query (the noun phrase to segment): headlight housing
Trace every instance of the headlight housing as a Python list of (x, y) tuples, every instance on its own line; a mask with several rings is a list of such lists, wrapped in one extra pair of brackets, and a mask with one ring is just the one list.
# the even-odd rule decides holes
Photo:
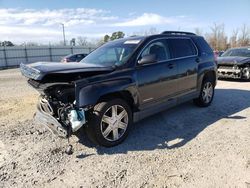
[(21, 62), (20, 67), (21, 72), (25, 77), (30, 78), (35, 80), (38, 79), (40, 76), (40, 71), (36, 69), (29, 67), (29, 66), (22, 63)]

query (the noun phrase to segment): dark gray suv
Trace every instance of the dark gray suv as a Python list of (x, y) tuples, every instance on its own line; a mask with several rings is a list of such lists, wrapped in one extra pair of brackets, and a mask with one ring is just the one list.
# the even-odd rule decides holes
[(217, 68), (213, 52), (203, 37), (191, 33), (175, 31), (167, 31), (160, 34), (149, 36), (125, 38), (106, 43), (91, 53), (78, 63), (63, 64), (57, 63), (36, 63), (28, 65), (21, 64), (21, 70), (24, 76), (28, 77), (28, 83), (41, 93), (41, 96), (38, 103), (35, 118), (38, 122), (46, 126), (54, 133), (62, 137), (69, 137), (73, 133), (78, 131), (81, 127), (85, 127), (87, 133), (90, 139), (96, 143), (108, 147), (116, 145), (122, 142), (128, 134), (133, 122), (137, 121), (151, 115), (189, 100), (193, 100), (198, 106), (205, 107), (210, 105), (214, 96), (214, 90), (217, 80)]

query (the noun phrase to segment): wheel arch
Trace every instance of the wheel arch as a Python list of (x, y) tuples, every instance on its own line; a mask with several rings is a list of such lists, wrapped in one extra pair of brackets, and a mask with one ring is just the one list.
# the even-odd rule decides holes
[(216, 85), (216, 73), (213, 71), (209, 71), (205, 73), (202, 80), (208, 79), (208, 78), (212, 79), (214, 86)]
[(90, 84), (78, 90), (78, 92), (76, 89), (76, 104), (79, 108), (80, 107), (92, 106), (102, 100), (117, 97), (115, 98), (120, 98), (128, 102), (133, 108), (137, 106), (139, 101), (138, 92), (135, 85), (131, 80), (127, 79), (123, 79), (121, 80), (117, 80), (101, 82), (101, 83)]
[(218, 71), (213, 69), (209, 69), (205, 71), (204, 71), (201, 75), (198, 80), (198, 91), (202, 90), (201, 89), (202, 84), (204, 80), (204, 79), (211, 78), (212, 78), (214, 85), (215, 87), (217, 83), (217, 72), (215, 71)]
[(138, 109), (136, 103), (136, 99), (133, 97), (131, 92), (127, 90), (122, 90), (124, 91), (119, 91), (108, 93), (99, 97), (98, 102), (104, 101), (111, 100), (115, 98), (119, 98), (125, 101), (130, 106), (132, 111), (137, 111)]

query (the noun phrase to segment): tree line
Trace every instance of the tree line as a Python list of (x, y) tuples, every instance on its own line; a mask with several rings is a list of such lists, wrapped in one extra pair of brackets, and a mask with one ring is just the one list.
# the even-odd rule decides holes
[(230, 37), (225, 34), (225, 28), (224, 24), (218, 24), (214, 23), (210, 28), (210, 32), (203, 33), (201, 29), (197, 28), (195, 29), (195, 33), (199, 35), (203, 35), (207, 41), (214, 50), (223, 51), (224, 51), (229, 48), (232, 48), (246, 46), (250, 46), (250, 28), (245, 24), (244, 24), (239, 28), (233, 29), (232, 33)]
[[(229, 37), (226, 33), (224, 24), (218, 24), (214, 23), (210, 28), (209, 31), (204, 32), (199, 28), (194, 28), (194, 33), (204, 36), (207, 41), (214, 50), (223, 51), (229, 48), (239, 47), (244, 46), (250, 46), (250, 28), (248, 25), (244, 24), (239, 28), (233, 30), (231, 35)], [(84, 36), (80, 36), (73, 38), (69, 41), (65, 41), (67, 45), (76, 46), (97, 47), (109, 41), (115, 40), (120, 38), (124, 38), (126, 36), (143, 36), (161, 33), (157, 29), (152, 27), (146, 30), (137, 31), (127, 35), (122, 31), (118, 31), (114, 32), (110, 35), (105, 35), (99, 39), (90, 39)], [(20, 45), (23, 46), (39, 46), (42, 45), (35, 42), (27, 42)], [(16, 45), (9, 41), (0, 42), (0, 46), (12, 46)], [(64, 41), (61, 41), (57, 44), (49, 44), (52, 45), (64, 45)]]
[[(212, 48), (213, 50), (224, 51), (230, 48), (241, 47), (246, 46), (250, 46), (250, 27), (245, 24), (244, 24), (239, 28), (233, 29), (232, 33), (229, 37), (226, 33), (224, 24), (218, 24), (214, 23), (213, 25), (209, 27), (209, 31), (205, 32), (204, 32), (199, 28), (195, 28), (193, 32), (199, 35), (203, 36)], [(125, 33), (121, 31), (117, 31), (117, 32), (112, 33), (112, 35), (106, 35), (96, 43), (97, 46), (101, 45), (109, 41), (111, 41), (117, 39), (125, 37)], [(126, 36), (144, 36), (161, 33), (155, 28), (149, 28), (151, 29), (134, 32), (131, 34)], [(79, 45), (86, 46), (88, 45), (87, 38), (78, 37), (77, 40)]]

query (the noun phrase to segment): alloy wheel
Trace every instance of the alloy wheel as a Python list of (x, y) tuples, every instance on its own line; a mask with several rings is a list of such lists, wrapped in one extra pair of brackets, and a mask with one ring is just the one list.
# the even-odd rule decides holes
[(210, 82), (206, 82), (204, 85), (202, 93), (202, 98), (205, 103), (209, 103), (212, 99), (214, 90), (213, 87), (212, 83)]
[(107, 111), (103, 114), (101, 122), (101, 132), (104, 138), (109, 141), (116, 141), (120, 139), (122, 137), (126, 130), (128, 126), (128, 114), (126, 110), (122, 106), (118, 105), (114, 105), (107, 109)]

